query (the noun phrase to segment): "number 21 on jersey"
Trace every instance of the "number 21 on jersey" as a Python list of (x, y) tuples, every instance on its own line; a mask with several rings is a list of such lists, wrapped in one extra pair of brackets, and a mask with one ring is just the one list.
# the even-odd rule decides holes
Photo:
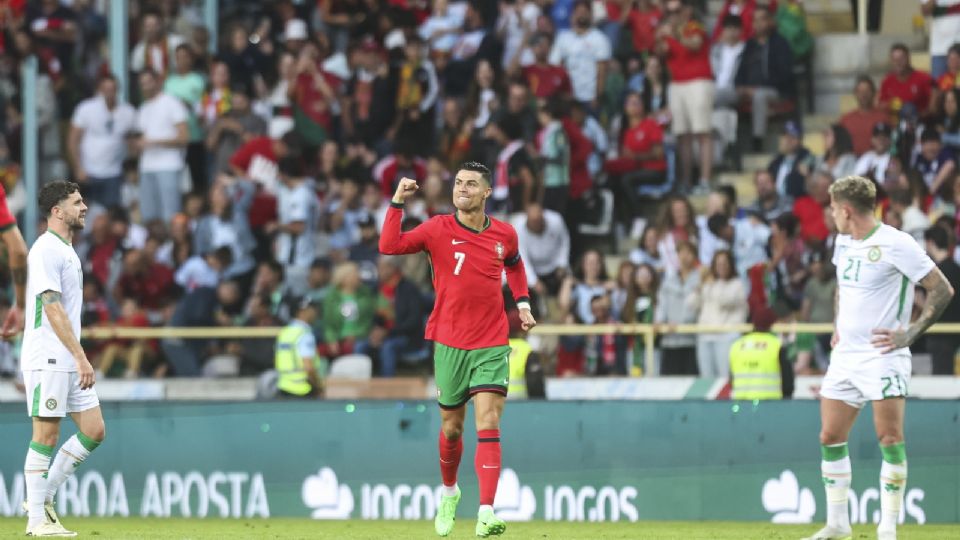
[(849, 281), (854, 281), (858, 282), (859, 278), (861, 262), (859, 259), (849, 258), (847, 260), (847, 264), (842, 274), (843, 279)]
[(454, 275), (460, 275), (460, 272), (466, 257), (466, 254), (463, 252), (454, 252), (454, 258), (458, 261), (454, 270)]

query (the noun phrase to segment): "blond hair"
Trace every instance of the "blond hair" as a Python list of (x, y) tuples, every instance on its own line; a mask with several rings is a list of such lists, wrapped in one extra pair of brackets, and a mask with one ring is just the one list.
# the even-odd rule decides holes
[(341, 288), (346, 280), (350, 277), (359, 273), (359, 266), (354, 262), (345, 262), (337, 265), (334, 269), (331, 278), (331, 284), (336, 288)]
[(829, 188), (829, 193), (833, 200), (837, 202), (841, 202), (849, 204), (860, 214), (870, 214), (875, 210), (877, 193), (875, 185), (873, 181), (861, 176), (847, 176), (833, 182)]

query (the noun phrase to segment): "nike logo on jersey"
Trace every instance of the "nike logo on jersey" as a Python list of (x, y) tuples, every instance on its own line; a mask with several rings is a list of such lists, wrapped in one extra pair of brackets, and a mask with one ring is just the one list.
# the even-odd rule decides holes
[(466, 243), (466, 241), (460, 241), (453, 239), (452, 241), (452, 245), (458, 245), (464, 243)]

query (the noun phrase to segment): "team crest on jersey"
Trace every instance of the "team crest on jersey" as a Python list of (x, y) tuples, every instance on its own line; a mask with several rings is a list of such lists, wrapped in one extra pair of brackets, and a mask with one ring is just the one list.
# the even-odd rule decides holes
[(497, 242), (495, 246), (495, 248), (496, 254), (498, 259), (502, 260), (504, 257), (504, 248), (502, 243), (501, 242)]
[(52, 398), (50, 398), (46, 400), (45, 405), (48, 409), (52, 411), (56, 409), (57, 405), (57, 401)]
[(880, 260), (881, 256), (881, 251), (879, 247), (874, 246), (870, 248), (868, 252), (867, 257), (870, 262), (876, 262)]

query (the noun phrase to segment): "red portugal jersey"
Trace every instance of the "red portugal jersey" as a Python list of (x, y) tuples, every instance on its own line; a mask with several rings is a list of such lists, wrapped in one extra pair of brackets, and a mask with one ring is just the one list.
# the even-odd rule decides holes
[(450, 347), (466, 350), (507, 345), (509, 328), (502, 293), (502, 272), (506, 270), (508, 283), (517, 301), (527, 301), (528, 295), (527, 282), (519, 254), (517, 234), (511, 225), (488, 217), (486, 227), (478, 232), (459, 222), (455, 214), (437, 216), (408, 232), (401, 234), (402, 207), (391, 203), (385, 219), (379, 242), (380, 252), (396, 255), (427, 251), (431, 262), (436, 300), (426, 328), (425, 338)]
[(5, 231), (16, 226), (16, 221), (14, 217), (11, 213), (8, 207), (5, 190), (4, 190), (2, 185), (0, 185), (0, 232)]

